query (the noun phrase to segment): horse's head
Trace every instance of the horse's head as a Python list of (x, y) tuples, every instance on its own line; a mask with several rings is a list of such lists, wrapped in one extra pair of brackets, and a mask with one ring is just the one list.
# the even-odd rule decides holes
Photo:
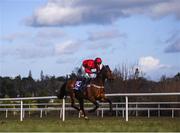
[(99, 73), (99, 76), (102, 76), (102, 78), (109, 79), (109, 80), (113, 80), (114, 78), (114, 77), (111, 70), (110, 69), (108, 65), (104, 65)]

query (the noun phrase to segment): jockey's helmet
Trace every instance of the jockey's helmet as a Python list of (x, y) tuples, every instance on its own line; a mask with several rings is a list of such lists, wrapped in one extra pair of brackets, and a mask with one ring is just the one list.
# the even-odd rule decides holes
[(95, 59), (95, 63), (97, 64), (101, 64), (102, 63), (102, 59), (98, 57)]

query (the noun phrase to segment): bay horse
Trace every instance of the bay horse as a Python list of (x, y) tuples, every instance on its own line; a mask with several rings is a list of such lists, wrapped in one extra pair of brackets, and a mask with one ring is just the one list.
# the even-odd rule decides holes
[[(73, 79), (68, 79), (62, 86), (57, 96), (60, 100), (61, 99), (69, 95), (71, 100), (71, 106), (80, 112), (80, 116), (86, 118), (84, 119), (88, 119), (84, 110), (84, 99), (88, 100), (94, 104), (96, 106), (91, 110), (89, 110), (89, 112), (93, 112), (96, 111), (99, 106), (99, 103), (96, 101), (104, 102), (108, 102), (109, 104), (110, 110), (112, 113), (112, 103), (105, 95), (105, 81), (106, 79), (111, 80), (115, 79), (114, 78), (110, 69), (108, 65), (104, 65), (100, 71), (101, 72), (97, 73), (96, 78), (92, 79), (88, 85), (81, 91), (78, 90), (78, 91), (74, 89), (77, 78)], [(80, 107), (79, 109), (76, 105), (75, 107), (75, 98), (78, 100)]]

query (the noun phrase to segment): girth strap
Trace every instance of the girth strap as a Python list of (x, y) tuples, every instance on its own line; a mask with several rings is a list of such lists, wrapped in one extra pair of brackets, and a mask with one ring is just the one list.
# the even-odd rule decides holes
[(93, 84), (88, 84), (87, 87), (91, 87), (91, 86), (101, 89), (99, 88), (104, 88), (104, 86), (101, 86)]

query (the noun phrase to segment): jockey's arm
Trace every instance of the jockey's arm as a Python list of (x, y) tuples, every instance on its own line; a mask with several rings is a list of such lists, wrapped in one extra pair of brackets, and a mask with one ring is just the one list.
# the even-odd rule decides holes
[(85, 68), (85, 72), (89, 74), (93, 74), (92, 73), (91, 69)]
[(94, 73), (94, 72), (91, 71), (91, 69), (86, 68), (85, 71), (86, 72), (85, 77), (88, 78), (92, 78)]

